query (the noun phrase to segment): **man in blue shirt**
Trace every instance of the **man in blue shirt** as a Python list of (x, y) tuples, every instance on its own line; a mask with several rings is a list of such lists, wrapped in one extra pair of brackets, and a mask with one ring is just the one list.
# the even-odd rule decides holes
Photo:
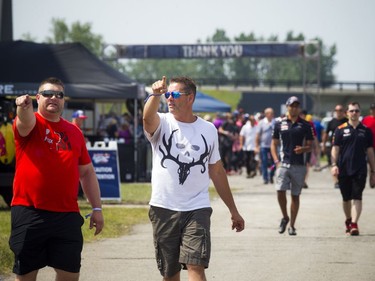
[(274, 112), (272, 108), (266, 108), (264, 111), (265, 116), (258, 124), (257, 128), (256, 143), (256, 152), (260, 154), (261, 164), (261, 169), (264, 183), (267, 184), (269, 182), (273, 183), (274, 169), (269, 169), (274, 165), (270, 151), (270, 148), (272, 139), (272, 135), (275, 121), (274, 118)]
[[(286, 101), (287, 111), (286, 116), (276, 121), (273, 133), (271, 148), (271, 153), (277, 168), (276, 173), (276, 187), (278, 201), (283, 217), (280, 224), (279, 231), (280, 234), (284, 233), (290, 220), (290, 226), (288, 230), (289, 235), (296, 235), (295, 223), (299, 208), (299, 198), (304, 182), (306, 173), (306, 169), (304, 153), (310, 152), (313, 139), (313, 129), (309, 122), (304, 120), (299, 117), (300, 111), (300, 103), (297, 97), (293, 96)], [(290, 219), (287, 209), (287, 202), (286, 191), (291, 190), (291, 196)], [(280, 145), (280, 150), (278, 156), (278, 148)]]

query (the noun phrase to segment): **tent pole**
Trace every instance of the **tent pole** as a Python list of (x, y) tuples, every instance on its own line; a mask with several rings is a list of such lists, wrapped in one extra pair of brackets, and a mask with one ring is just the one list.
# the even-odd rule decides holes
[(138, 134), (137, 129), (138, 131), (138, 100), (136, 97), (134, 100), (134, 110), (133, 114), (134, 122), (134, 127), (133, 131), (134, 135), (134, 159), (135, 163), (134, 176), (134, 181), (137, 182), (138, 180), (138, 170), (139, 166), (138, 159), (138, 142), (137, 138)]

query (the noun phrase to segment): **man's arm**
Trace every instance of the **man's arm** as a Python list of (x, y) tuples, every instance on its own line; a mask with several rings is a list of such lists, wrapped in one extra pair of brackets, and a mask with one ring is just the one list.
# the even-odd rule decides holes
[(336, 145), (335, 144), (332, 148), (331, 153), (331, 160), (332, 164), (331, 173), (333, 176), (337, 177), (339, 173), (339, 169), (337, 165), (338, 157), (339, 157), (340, 147)]
[(27, 136), (30, 133), (34, 127), (36, 123), (36, 118), (33, 109), (32, 100), (30, 96), (28, 95), (22, 95), (24, 96), (17, 97), (15, 102), (17, 106), (16, 113), (17, 111), (16, 127), (17, 129), (19, 134), (23, 137)]
[(312, 148), (312, 144), (313, 140), (306, 140), (305, 145), (303, 146), (297, 146), (294, 148), (294, 152), (297, 154), (303, 154), (301, 153), (311, 152)]
[(279, 161), (278, 157), (278, 153), (277, 149), (279, 145), (280, 141), (278, 139), (274, 139), (273, 137), (271, 144), (271, 148), (270, 146), (271, 153), (273, 160), (273, 161), (276, 165)]
[(370, 186), (373, 187), (375, 186), (375, 160), (374, 151), (373, 147), (368, 147), (366, 153), (367, 151), (367, 157), (370, 168), (370, 176), (369, 180), (370, 182)]
[(215, 188), (218, 193), (220, 197), (228, 208), (231, 214), (232, 225), (232, 229), (236, 229), (237, 232), (244, 230), (245, 224), (244, 220), (239, 213), (236, 206), (231, 192), (226, 174), (221, 161), (219, 161), (214, 164), (209, 164), (209, 175), (214, 184)]
[(99, 185), (93, 165), (90, 163), (86, 165), (80, 165), (79, 168), (80, 178), (82, 189), (86, 196), (93, 209), (93, 211), (90, 220), (90, 229), (94, 227), (96, 228), (95, 235), (99, 234), (102, 230), (104, 226), (104, 221), (101, 209), (101, 198)]
[(255, 152), (259, 153), (260, 151), (260, 143), (261, 135), (261, 131), (259, 128), (256, 133), (255, 142)]
[(143, 115), (143, 124), (144, 130), (148, 133), (152, 135), (155, 132), (158, 127), (160, 123), (160, 118), (157, 112), (159, 108), (160, 100), (161, 95), (167, 91), (166, 81), (166, 77), (164, 75), (162, 79), (155, 82), (152, 86), (152, 88), (154, 96), (150, 96), (144, 106)]

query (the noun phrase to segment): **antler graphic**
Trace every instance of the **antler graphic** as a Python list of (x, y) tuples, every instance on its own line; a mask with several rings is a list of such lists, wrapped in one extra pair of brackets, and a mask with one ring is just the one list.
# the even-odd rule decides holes
[(205, 144), (205, 151), (200, 157), (198, 161), (195, 161), (195, 159), (190, 163), (179, 162), (179, 155), (175, 157), (171, 155), (172, 139), (173, 135), (178, 129), (174, 130), (173, 130), (169, 138), (168, 139), (168, 143), (165, 139), (165, 134), (162, 141), (164, 145), (166, 151), (164, 153), (164, 150), (159, 145), (159, 149), (163, 155), (163, 157), (161, 161), (161, 164), (163, 168), (167, 168), (168, 167), (164, 166), (164, 161), (168, 159), (173, 161), (179, 165), (178, 171), (179, 179), (179, 184), (181, 185), (185, 182), (187, 178), (190, 173), (190, 168), (197, 165), (202, 165), (201, 173), (205, 173), (206, 169), (205, 163), (209, 160), (206, 157), (209, 155), (210, 151), (208, 147), (207, 143), (203, 135), (201, 134), (203, 140)]

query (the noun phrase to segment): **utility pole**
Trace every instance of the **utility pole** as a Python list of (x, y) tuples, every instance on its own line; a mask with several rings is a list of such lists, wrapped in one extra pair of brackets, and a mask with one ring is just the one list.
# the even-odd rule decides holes
[(12, 0), (0, 0), (0, 42), (7, 41), (13, 41), (13, 32), (12, 11)]

